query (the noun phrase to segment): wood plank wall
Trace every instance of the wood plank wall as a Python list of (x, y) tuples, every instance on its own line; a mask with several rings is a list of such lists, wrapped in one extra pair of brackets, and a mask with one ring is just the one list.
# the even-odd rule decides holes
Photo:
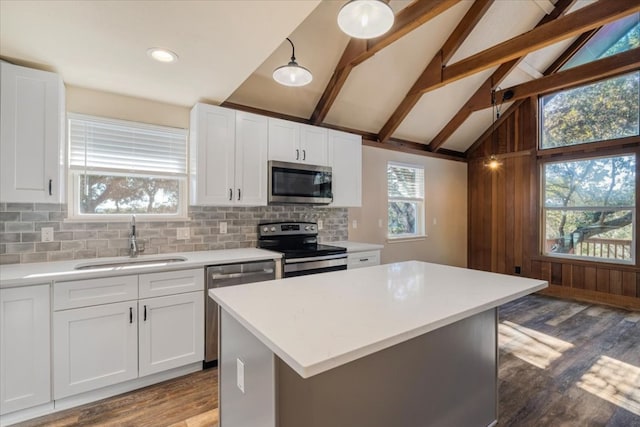
[[(494, 136), (486, 139), (469, 156), (468, 184), (469, 192), (469, 223), (468, 262), (469, 268), (547, 280), (551, 285), (544, 293), (561, 297), (599, 303), (640, 310), (640, 270), (637, 255), (635, 266), (601, 263), (542, 256), (540, 252), (539, 159), (544, 154), (536, 152), (537, 140), (537, 99), (531, 98), (522, 104), (496, 131)], [(637, 143), (612, 148), (608, 145), (595, 153), (607, 153), (634, 150), (640, 160), (640, 151)], [(491, 154), (497, 154), (502, 165), (498, 170), (492, 171), (483, 165)], [(638, 242), (636, 238), (636, 254), (640, 254)], [(561, 153), (553, 159), (563, 158)], [(521, 273), (515, 273), (518, 266)]]

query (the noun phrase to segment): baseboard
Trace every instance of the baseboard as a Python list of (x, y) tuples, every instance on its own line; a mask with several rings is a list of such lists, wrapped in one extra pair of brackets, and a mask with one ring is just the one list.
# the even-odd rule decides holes
[(54, 405), (53, 401), (48, 403), (17, 411), (6, 414), (0, 416), (0, 427), (4, 427), (27, 420), (35, 418), (55, 412)]
[(636, 298), (622, 295), (616, 295), (595, 291), (576, 288), (572, 288), (550, 284), (548, 288), (537, 292), (540, 294), (552, 296), (584, 302), (607, 305), (619, 308), (636, 311), (640, 311), (640, 298)]

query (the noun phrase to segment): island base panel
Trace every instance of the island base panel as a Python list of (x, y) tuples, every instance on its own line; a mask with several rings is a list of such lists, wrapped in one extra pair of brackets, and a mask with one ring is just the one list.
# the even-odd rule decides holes
[[(223, 310), (219, 310), (220, 314), (219, 379), (219, 425), (226, 427), (276, 427), (275, 411), (274, 380), (275, 355), (250, 332)], [(242, 362), (244, 373), (244, 392), (238, 386), (238, 360)]]
[(360, 426), (375, 427), (401, 426), (406, 427), (441, 426), (490, 426), (497, 418), (497, 356), (496, 309), (492, 309), (320, 374), (304, 379), (281, 360), (276, 358), (276, 396), (278, 427), (348, 427)]

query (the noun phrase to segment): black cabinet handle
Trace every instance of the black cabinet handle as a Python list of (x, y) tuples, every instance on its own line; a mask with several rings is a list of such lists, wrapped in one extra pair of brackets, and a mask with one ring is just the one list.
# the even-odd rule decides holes
[(296, 160), (299, 160), (299, 151), (301, 150), (297, 149), (296, 150)]
[(146, 321), (147, 319), (147, 307), (148, 306), (144, 305), (144, 309), (143, 320)]
[(238, 199), (236, 200), (240, 201), (241, 199), (241, 189), (239, 189), (237, 190), (238, 194)]
[(364, 258), (359, 260), (361, 261), (359, 262), (365, 262), (369, 260), (368, 258)]
[(130, 311), (129, 316), (130, 324), (134, 323), (133, 322), (133, 316), (132, 307), (130, 307)]
[(229, 192), (229, 199), (231, 202), (232, 198), (232, 193), (233, 195), (232, 190), (230, 187)]
[(48, 187), (49, 189), (49, 194), (51, 197), (52, 193), (52, 179), (49, 179)]
[(306, 160), (306, 150), (303, 149), (302, 151), (303, 153), (303, 159), (302, 159), (303, 161)]

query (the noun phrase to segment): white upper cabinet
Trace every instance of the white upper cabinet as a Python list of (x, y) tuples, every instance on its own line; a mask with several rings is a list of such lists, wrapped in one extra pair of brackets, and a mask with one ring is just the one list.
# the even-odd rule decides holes
[(2, 172), (0, 183), (0, 200), (7, 202), (37, 202), (60, 203), (64, 198), (64, 180), (65, 146), (64, 142), (65, 130), (65, 107), (64, 86), (60, 77), (56, 74), (13, 65), (5, 62), (0, 62), (0, 78), (1, 82), (0, 97), (0, 164)]
[(362, 192), (362, 141), (361, 136), (344, 132), (333, 130), (328, 130), (329, 148), (329, 158), (332, 169), (332, 180), (333, 202), (329, 205), (332, 207), (357, 207), (361, 206)]
[(205, 104), (198, 104), (191, 110), (190, 143), (191, 204), (202, 205), (242, 205), (253, 206), (266, 205), (267, 121), (265, 117)]
[(235, 201), (237, 205), (256, 206), (267, 204), (267, 177), (268, 125), (266, 117), (244, 112), (236, 112), (235, 173)]
[(328, 165), (327, 129), (299, 123), (286, 121), (281, 119), (269, 118), (269, 142), (268, 140), (269, 151), (268, 156), (269, 160), (274, 160), (326, 166)]

